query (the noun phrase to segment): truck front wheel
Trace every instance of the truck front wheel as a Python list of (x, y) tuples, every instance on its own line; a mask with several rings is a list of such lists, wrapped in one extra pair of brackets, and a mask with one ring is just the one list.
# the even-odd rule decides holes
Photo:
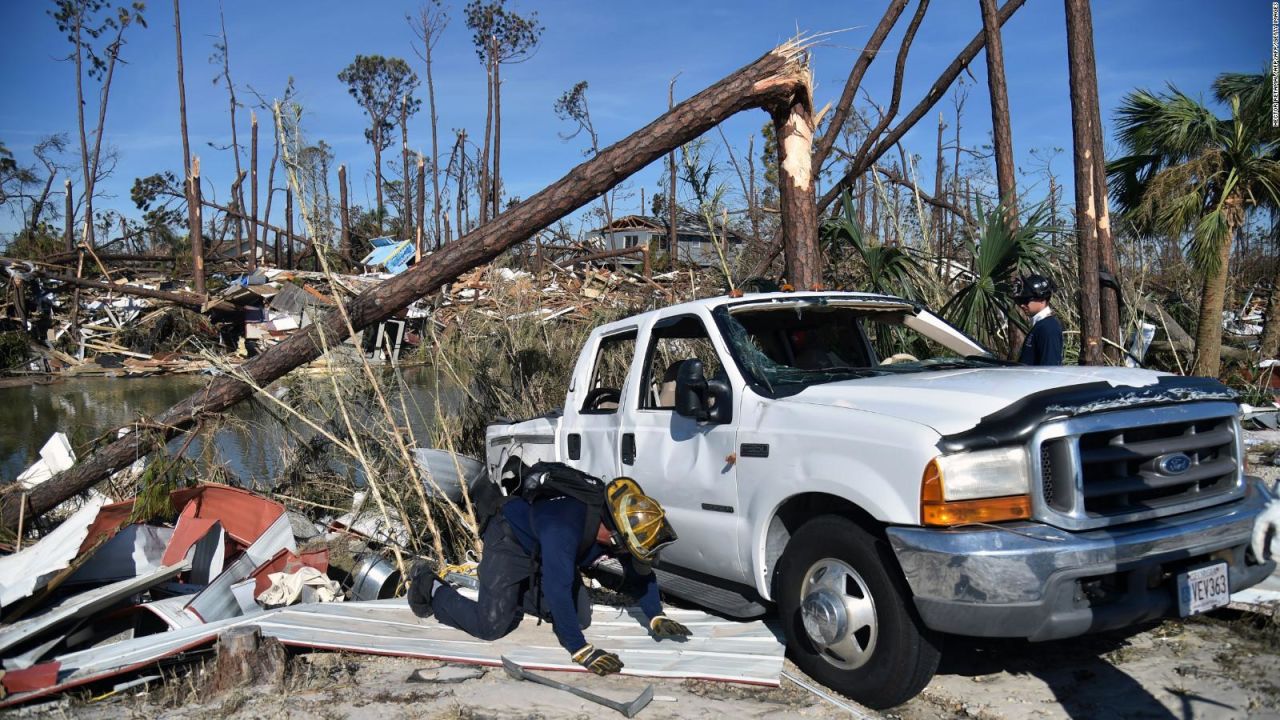
[(910, 596), (888, 544), (845, 518), (824, 515), (807, 523), (793, 535), (781, 559), (775, 595), (787, 637), (788, 654), (801, 669), (825, 685), (875, 709), (894, 707), (917, 695), (932, 678), (940, 658), (939, 638), (923, 626), (910, 603)]

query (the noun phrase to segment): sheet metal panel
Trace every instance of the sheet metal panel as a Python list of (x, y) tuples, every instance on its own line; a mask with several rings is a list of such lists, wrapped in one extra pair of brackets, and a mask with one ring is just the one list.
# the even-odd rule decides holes
[(80, 547), (105, 500), (102, 496), (94, 496), (60, 525), (36, 543), (16, 553), (0, 558), (0, 578), (4, 579), (0, 587), (0, 606), (7, 606), (42, 589), (57, 572), (67, 567), (80, 551)]
[[(62, 663), (58, 686), (13, 696), (0, 703), (4, 707), (140, 667), (185, 650), (211, 642), (222, 630), (243, 625), (258, 625), (264, 634), (292, 646), (444, 660), (498, 666), (503, 655), (531, 669), (582, 671), (557, 644), (551, 625), (528, 618), (510, 636), (494, 642), (481, 641), (431, 619), (417, 619), (402, 598), (382, 601), (300, 605), (188, 627), (68, 654), (56, 659)], [(626, 665), (623, 674), (651, 677), (710, 679), (771, 686), (779, 685), (784, 649), (773, 631), (760, 621), (745, 623), (725, 620), (697, 611), (670, 609), (667, 614), (690, 627), (695, 636), (685, 643), (654, 640), (634, 617), (640, 610), (593, 606), (593, 625), (584, 632), (589, 641), (618, 652)]]
[(60, 623), (73, 619), (86, 617), (121, 600), (167, 580), (186, 569), (187, 563), (162, 567), (144, 575), (114, 583), (65, 598), (38, 615), (18, 621), (0, 630), (0, 653)]
[(241, 615), (241, 608), (232, 591), (231, 586), (249, 577), (256, 568), (268, 561), (284, 548), (296, 553), (296, 546), (288, 514), (281, 514), (250, 546), (203, 590), (194, 596), (186, 608), (187, 612), (206, 622), (210, 622)]

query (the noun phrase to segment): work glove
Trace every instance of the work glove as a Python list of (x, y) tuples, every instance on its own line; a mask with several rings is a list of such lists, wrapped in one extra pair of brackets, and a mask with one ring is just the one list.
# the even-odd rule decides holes
[(1280, 537), (1280, 500), (1272, 500), (1256, 519), (1253, 527), (1251, 544), (1253, 553), (1258, 562), (1267, 561), (1268, 555), (1275, 556), (1279, 554), (1275, 546)]
[(686, 626), (663, 615), (659, 615), (652, 618), (649, 624), (649, 628), (655, 637), (660, 638), (686, 638), (691, 636), (691, 632)]
[(422, 618), (430, 617), (433, 613), (432, 600), (432, 593), (435, 583), (440, 578), (434, 569), (434, 564), (424, 559), (419, 559), (410, 570), (410, 583), (406, 594), (408, 603), (415, 616)]
[(595, 648), (592, 644), (588, 644), (572, 655), (572, 659), (576, 662), (597, 675), (603, 676), (619, 672), (623, 668), (623, 664), (617, 654), (604, 650)]

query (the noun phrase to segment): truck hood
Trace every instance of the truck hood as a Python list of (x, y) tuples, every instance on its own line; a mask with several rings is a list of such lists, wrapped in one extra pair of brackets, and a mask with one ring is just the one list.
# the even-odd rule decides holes
[(932, 428), (943, 436), (971, 429), (983, 418), (1031, 394), (1057, 388), (1103, 382), (1117, 388), (1143, 387), (1154, 384), (1167, 373), (1125, 368), (1069, 366), (1040, 367), (1005, 367), (921, 372), (853, 379), (815, 385), (778, 401), (855, 409), (909, 420)]

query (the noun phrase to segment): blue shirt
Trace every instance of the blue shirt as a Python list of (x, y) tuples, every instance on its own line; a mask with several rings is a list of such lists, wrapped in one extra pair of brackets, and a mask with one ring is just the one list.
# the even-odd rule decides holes
[(1063, 358), (1063, 344), (1061, 324), (1055, 315), (1051, 314), (1035, 322), (1022, 347), (1019, 359), (1020, 363), (1030, 365), (1061, 365)]
[[(503, 506), (502, 511), (522, 548), (532, 557), (541, 549), (540, 568), (542, 593), (552, 618), (553, 628), (559, 642), (570, 653), (576, 652), (587, 644), (580, 627), (575, 602), (574, 583), (578, 569), (589, 567), (606, 552), (602, 545), (594, 542), (580, 558), (576, 557), (586, 521), (586, 505), (568, 496), (537, 501), (532, 506), (522, 498), (513, 498)], [(655, 574), (639, 575), (623, 557), (624, 582), (643, 588), (639, 598), (640, 607), (650, 619), (663, 613)]]

